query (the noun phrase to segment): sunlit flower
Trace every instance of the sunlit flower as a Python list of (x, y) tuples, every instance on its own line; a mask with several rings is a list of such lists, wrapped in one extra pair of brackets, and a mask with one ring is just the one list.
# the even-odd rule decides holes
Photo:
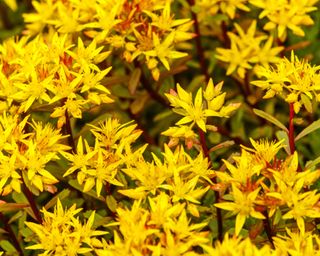
[(215, 206), (219, 208), (221, 208), (228, 211), (232, 211), (236, 215), (235, 234), (238, 236), (242, 228), (245, 223), (246, 217), (247, 219), (250, 215), (251, 216), (258, 219), (263, 219), (265, 218), (263, 214), (262, 213), (255, 210), (255, 203), (256, 197), (257, 197), (260, 190), (259, 188), (251, 192), (243, 192), (238, 189), (236, 185), (232, 184), (232, 190), (233, 202), (228, 202), (216, 203)]
[(309, 11), (310, 12), (317, 10), (316, 4), (319, 0), (308, 0), (304, 1), (296, 0), (249, 0), (250, 3), (262, 9), (263, 9), (259, 16), (260, 19), (267, 17), (269, 20), (264, 27), (265, 30), (272, 30), (277, 29), (277, 34), (279, 38), (283, 41), (287, 38), (287, 30), (289, 29), (295, 34), (299, 36), (304, 36), (305, 34), (301, 26), (306, 25), (313, 25), (314, 23), (312, 19), (309, 15)]
[(197, 92), (193, 102), (192, 94), (187, 92), (177, 83), (177, 92), (172, 90), (170, 94), (165, 94), (173, 107), (173, 111), (184, 117), (175, 124), (179, 125), (183, 125), (191, 122), (191, 127), (195, 124), (202, 130), (206, 133), (206, 123), (207, 117), (211, 116), (222, 117), (228, 117), (233, 111), (237, 109), (240, 105), (235, 103), (223, 106), (225, 99), (226, 93), (221, 93), (222, 83), (215, 86), (214, 85), (211, 78), (204, 92), (203, 92), (201, 87)]
[(94, 230), (92, 227), (94, 220), (95, 213), (94, 210), (85, 224), (81, 224), (78, 218), (74, 217), (83, 209), (77, 209), (75, 204), (68, 209), (64, 210), (59, 198), (58, 200), (53, 213), (49, 212), (45, 209), (42, 210), (43, 216), (43, 223), (39, 224), (31, 222), (26, 222), (26, 225), (34, 232), (37, 237), (37, 244), (29, 246), (25, 249), (34, 250), (40, 250), (45, 251), (40, 255), (67, 255), (74, 256), (92, 251), (93, 243), (92, 243), (96, 236), (100, 236), (105, 234), (108, 232)]
[(262, 78), (251, 83), (267, 91), (263, 98), (271, 98), (278, 94), (285, 99), (288, 103), (293, 103), (295, 112), (298, 113), (301, 107), (304, 106), (308, 112), (312, 112), (312, 106), (311, 102), (314, 98), (318, 101), (320, 101), (320, 93), (319, 95), (320, 88), (318, 84), (320, 66), (313, 66), (305, 60), (300, 60), (292, 51), (290, 60), (286, 58), (284, 58), (274, 66), (266, 67), (260, 67), (257, 70), (257, 75)]
[[(244, 79), (246, 71), (252, 69), (254, 65), (261, 64), (259, 65), (267, 66), (271, 63), (276, 63), (280, 61), (280, 58), (276, 56), (283, 50), (283, 47), (272, 47), (273, 39), (272, 37), (268, 37), (264, 35), (260, 36), (256, 35), (256, 21), (253, 21), (245, 33), (239, 25), (235, 24), (237, 34), (228, 31), (228, 35), (231, 41), (231, 45), (230, 49), (221, 48), (217, 48), (217, 58), (222, 61), (229, 63), (227, 71), (227, 75), (230, 75), (236, 71), (240, 78)], [(264, 44), (260, 43), (264, 42)]]

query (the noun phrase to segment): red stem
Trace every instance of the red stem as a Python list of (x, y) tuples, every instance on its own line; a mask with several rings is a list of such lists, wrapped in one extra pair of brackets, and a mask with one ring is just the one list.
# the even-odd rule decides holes
[[(210, 157), (208, 148), (206, 142), (205, 134), (203, 130), (201, 130), (198, 126), (198, 132), (202, 149), (204, 156), (208, 159), (209, 163), (209, 169), (212, 165), (212, 162), (210, 161)], [(223, 226), (222, 213), (220, 208), (216, 208), (217, 217), (218, 231), (218, 237), (219, 241), (223, 241)], [(215, 195), (215, 201), (218, 202), (219, 202), (220, 196), (218, 191), (214, 191)], [(213, 177), (212, 180), (213, 183), (216, 183), (216, 177)]]
[(69, 146), (73, 147), (72, 148), (72, 151), (73, 153), (77, 153), (72, 131), (70, 120), (70, 117), (67, 109), (66, 108), (65, 113), (66, 122), (65, 124), (66, 134), (69, 135), (68, 138), (68, 142)]
[(272, 248), (274, 248), (274, 244), (273, 239), (274, 234), (271, 226), (270, 221), (268, 214), (268, 212), (266, 209), (263, 213), (264, 217), (265, 215), (265, 219), (263, 219), (263, 222), (264, 228), (266, 232), (268, 238), (272, 246)]
[(39, 224), (43, 223), (42, 222), (42, 218), (39, 209), (38, 209), (32, 193), (27, 187), (23, 180), (22, 189), (23, 187), (23, 192), (26, 197), (33, 212), (35, 216), (35, 217)]
[[(191, 11), (193, 22), (194, 20), (194, 28), (196, 35), (195, 39), (197, 51), (198, 54), (200, 67), (204, 76), (205, 76), (206, 82), (208, 82), (210, 78), (208, 71), (207, 65), (205, 60), (204, 51), (201, 42), (201, 35), (200, 31), (199, 24), (196, 13), (192, 12)], [(189, 5), (192, 6), (196, 3), (195, 2), (194, 0), (188, 0)]]
[(290, 153), (293, 154), (295, 150), (295, 142), (294, 129), (294, 125), (293, 121), (294, 117), (294, 105), (295, 104), (291, 103), (289, 105), (289, 130), (288, 135), (289, 139)]
[(20, 256), (23, 256), (24, 254), (22, 249), (17, 238), (8, 221), (6, 217), (0, 211), (0, 220), (4, 225), (4, 230), (8, 233), (9, 237), (15, 248)]
[[(210, 78), (209, 76), (208, 69), (205, 59), (204, 50), (202, 46), (201, 39), (201, 35), (198, 21), (196, 13), (192, 12), (191, 12), (194, 23), (194, 29), (197, 36), (195, 38), (197, 53), (199, 57), (199, 62), (201, 70), (204, 76), (205, 76), (206, 82), (208, 82)], [(209, 152), (206, 142), (205, 134), (198, 126), (198, 132), (202, 149), (205, 157), (207, 158), (209, 162), (209, 166), (211, 167), (212, 163), (211, 164)], [(217, 217), (218, 233), (218, 237), (219, 241), (223, 241), (223, 226), (222, 213), (220, 208), (216, 208)], [(220, 197), (219, 192), (215, 190), (215, 201), (219, 203)], [(195, 4), (195, 0), (188, 0), (189, 5), (192, 6)], [(216, 179), (215, 177), (211, 180), (215, 183), (216, 183)]]

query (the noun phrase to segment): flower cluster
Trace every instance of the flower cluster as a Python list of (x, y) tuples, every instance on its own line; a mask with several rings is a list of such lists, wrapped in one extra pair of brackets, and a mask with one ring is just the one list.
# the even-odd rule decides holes
[[(99, 255), (124, 256), (257, 255), (269, 256), (319, 255), (320, 181), (318, 133), (313, 132), (320, 128), (316, 107), (320, 101), (319, 66), (312, 66), (307, 59), (317, 63), (320, 59), (315, 39), (318, 35), (317, 27), (310, 28), (306, 41), (297, 41), (297, 37), (307, 34), (304, 26), (320, 22), (311, 15), (319, 6), (318, 0), (178, 0), (46, 0), (32, 1), (0, 0), (0, 255)], [(20, 30), (22, 34), (14, 37), (5, 36)], [(306, 60), (299, 59), (295, 54), (304, 55)], [(221, 82), (214, 84), (212, 76)]]
[(25, 249), (34, 250), (40, 250), (45, 251), (39, 255), (63, 255), (74, 256), (80, 254), (84, 254), (93, 251), (101, 242), (96, 237), (106, 234), (108, 232), (96, 230), (92, 227), (94, 223), (95, 212), (93, 211), (85, 224), (80, 223), (79, 218), (75, 217), (82, 209), (77, 209), (75, 204), (71, 208), (64, 210), (59, 198), (58, 200), (53, 213), (43, 209), (43, 224), (38, 224), (31, 222), (26, 222), (26, 225), (37, 235), (37, 244), (29, 246)]
[(110, 184), (118, 186), (124, 186), (117, 178), (117, 174), (120, 168), (125, 164), (129, 164), (139, 158), (146, 147), (142, 147), (134, 152), (133, 151), (131, 145), (140, 135), (142, 131), (135, 130), (136, 125), (129, 125), (127, 124), (121, 125), (117, 119), (112, 119), (108, 119), (98, 127), (93, 126), (91, 130), (95, 137), (95, 142), (94, 147), (90, 147), (87, 141), (80, 136), (75, 152), (72, 153), (64, 152), (63, 156), (71, 162), (71, 166), (64, 174), (65, 177), (77, 171), (77, 180), (79, 184), (83, 186), (83, 192), (87, 192), (91, 190), (95, 187), (97, 196), (99, 197), (101, 193), (103, 185)]
[(247, 6), (248, 0), (237, 0), (233, 1), (223, 0), (216, 0), (212, 1), (208, 0), (196, 0), (195, 3), (195, 8), (194, 8), (199, 14), (200, 20), (204, 19), (207, 16), (213, 16), (220, 12), (227, 14), (230, 19), (234, 19), (236, 14), (236, 10), (238, 9), (246, 12), (250, 11), (249, 7)]
[(283, 41), (287, 38), (287, 29), (291, 30), (295, 35), (302, 36), (306, 36), (301, 26), (306, 25), (313, 25), (314, 23), (312, 19), (309, 15), (310, 12), (317, 10), (316, 4), (319, 0), (309, 0), (305, 1), (293, 0), (270, 0), (266, 1), (262, 0), (250, 0), (250, 3), (262, 9), (262, 10), (259, 16), (260, 19), (267, 17), (269, 21), (264, 25), (264, 29), (270, 31), (277, 30), (277, 34), (279, 39)]
[[(0, 118), (1, 147), (0, 156), (0, 195), (7, 195), (14, 191), (21, 193), (22, 184), (24, 184), (35, 193), (39, 194), (39, 192), (46, 191), (55, 192), (53, 184), (58, 183), (58, 179), (52, 175), (47, 165), (52, 161), (59, 159), (59, 153), (63, 153), (71, 147), (60, 143), (65, 136), (61, 135), (59, 130), (55, 130), (50, 124), (45, 125), (34, 121), (30, 125), (28, 122), (28, 116), (21, 120), (18, 115), (14, 115), (4, 112)], [(32, 131), (27, 132), (27, 127), (32, 128)]]
[(124, 1), (126, 0), (116, 1), (111, 0), (105, 1), (60, 1), (45, 0), (33, 3), (37, 13), (24, 14), (24, 19), (27, 24), (26, 34), (34, 35), (46, 29), (54, 29), (63, 34), (82, 33), (96, 42), (100, 45), (105, 47), (114, 53), (119, 52), (126, 61), (130, 63), (136, 59), (145, 62), (154, 79), (158, 80), (160, 75), (159, 60), (168, 71), (170, 67), (169, 61), (186, 56), (188, 54), (174, 50), (175, 46), (179, 43), (190, 39), (195, 36), (189, 31), (193, 22), (188, 19), (175, 19), (171, 11), (171, 0), (153, 1)]
[(209, 242), (208, 233), (200, 230), (208, 224), (204, 222), (200, 223), (192, 224), (187, 216), (184, 204), (179, 203), (171, 204), (170, 197), (165, 194), (160, 194), (156, 197), (148, 199), (149, 206), (146, 210), (140, 201), (135, 201), (130, 210), (121, 208), (117, 210), (118, 216), (119, 232), (115, 233), (114, 243), (105, 244), (104, 248), (98, 251), (98, 255), (159, 255), (186, 255), (191, 252), (193, 247), (203, 247), (208, 246)]
[(301, 234), (304, 234), (309, 223), (312, 224), (314, 218), (319, 218), (320, 214), (318, 202), (320, 198), (320, 194), (315, 190), (310, 189), (310, 185), (320, 177), (320, 170), (299, 170), (297, 152), (289, 156), (283, 161), (279, 160), (276, 155), (281, 147), (282, 142), (274, 142), (270, 143), (265, 141), (258, 142), (252, 141), (254, 149), (243, 148), (241, 155), (233, 158), (235, 164), (225, 161), (228, 172), (219, 171), (215, 172), (220, 181), (223, 185), (224, 190), (230, 187), (230, 192), (227, 197), (232, 199), (228, 202), (215, 203), (217, 207), (230, 211), (237, 215), (235, 226), (235, 233), (238, 235), (243, 228), (245, 221), (249, 216), (266, 221), (270, 224), (269, 221), (273, 224), (286, 223), (287, 220), (294, 219), (296, 222)]
[(308, 112), (312, 113), (312, 105), (311, 101), (315, 98), (319, 103), (320, 99), (319, 89), (320, 90), (318, 82), (320, 77), (319, 72), (320, 66), (313, 66), (305, 60), (301, 60), (291, 52), (291, 59), (284, 58), (274, 66), (262, 67), (257, 68), (257, 73), (261, 80), (253, 81), (250, 83), (267, 91), (263, 98), (271, 98), (277, 95), (279, 95), (284, 98), (286, 102), (293, 104), (296, 114), (300, 111), (301, 106), (304, 106)]
[(48, 107), (42, 110), (53, 111), (50, 117), (58, 117), (59, 128), (66, 122), (66, 114), (76, 118), (82, 118), (82, 112), (102, 103), (109, 103), (113, 101), (109, 96), (109, 90), (100, 84), (101, 79), (109, 72), (110, 68), (102, 70), (98, 68), (97, 64), (103, 61), (109, 54), (109, 52), (101, 52), (103, 47), (96, 48), (96, 43), (94, 40), (86, 47), (80, 37), (76, 48), (72, 43), (68, 35), (61, 36), (56, 33), (48, 35), (30, 40), (28, 37), (24, 37), (18, 41), (11, 39), (7, 40), (0, 48), (1, 57), (0, 58), (0, 92), (2, 111), (7, 110), (13, 106), (19, 106), (16, 111), (18, 113), (24, 113), (29, 112), (45, 105)]
[[(170, 94), (165, 94), (170, 102), (174, 112), (184, 117), (176, 123), (177, 127), (170, 127), (167, 131), (163, 132), (164, 135), (173, 137), (173, 141), (169, 144), (175, 145), (178, 141), (180, 137), (185, 138), (187, 142), (191, 142), (191, 147), (194, 141), (196, 141), (195, 134), (192, 129), (195, 124), (205, 133), (207, 129), (216, 130), (216, 127), (212, 125), (207, 125), (207, 117), (229, 117), (231, 113), (237, 109), (241, 105), (238, 103), (231, 103), (225, 106), (224, 107), (226, 93), (222, 91), (223, 81), (216, 85), (214, 85), (212, 79), (210, 79), (205, 89), (200, 88), (197, 92), (193, 102), (192, 94), (186, 91), (177, 83), (177, 92), (171, 89)], [(191, 123), (188, 127), (185, 125)]]
[[(229, 63), (227, 71), (227, 75), (231, 74), (235, 71), (237, 71), (238, 76), (243, 79), (245, 76), (246, 71), (252, 69), (252, 65), (260, 65), (267, 66), (271, 63), (277, 63), (281, 59), (277, 56), (283, 49), (283, 47), (272, 47), (273, 41), (273, 37), (264, 35), (256, 35), (256, 21), (253, 21), (245, 34), (243, 30), (237, 23), (235, 25), (238, 35), (232, 32), (227, 32), (231, 42), (230, 49), (221, 48), (217, 48), (217, 59)], [(265, 44), (261, 45), (262, 41)]]

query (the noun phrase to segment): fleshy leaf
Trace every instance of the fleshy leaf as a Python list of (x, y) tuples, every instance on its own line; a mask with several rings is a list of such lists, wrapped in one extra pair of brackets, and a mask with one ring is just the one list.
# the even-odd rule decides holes
[(315, 121), (308, 126), (303, 130), (296, 136), (295, 141), (297, 141), (303, 137), (316, 130), (320, 128), (320, 119), (316, 120), (318, 121)]
[(288, 132), (288, 129), (278, 120), (274, 117), (267, 113), (261, 110), (257, 109), (253, 109), (254, 113), (262, 118), (263, 118), (277, 126), (283, 130), (283, 131)]

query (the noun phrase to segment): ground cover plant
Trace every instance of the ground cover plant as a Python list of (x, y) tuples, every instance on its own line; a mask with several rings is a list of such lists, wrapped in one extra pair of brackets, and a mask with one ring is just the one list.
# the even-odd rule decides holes
[(320, 16), (318, 0), (54, 0), (24, 1), (2, 0), (0, 7), (0, 255), (153, 255), (264, 255), (320, 255), (320, 196), (319, 192), (320, 132), (319, 105), (320, 99), (320, 55), (319, 40)]

